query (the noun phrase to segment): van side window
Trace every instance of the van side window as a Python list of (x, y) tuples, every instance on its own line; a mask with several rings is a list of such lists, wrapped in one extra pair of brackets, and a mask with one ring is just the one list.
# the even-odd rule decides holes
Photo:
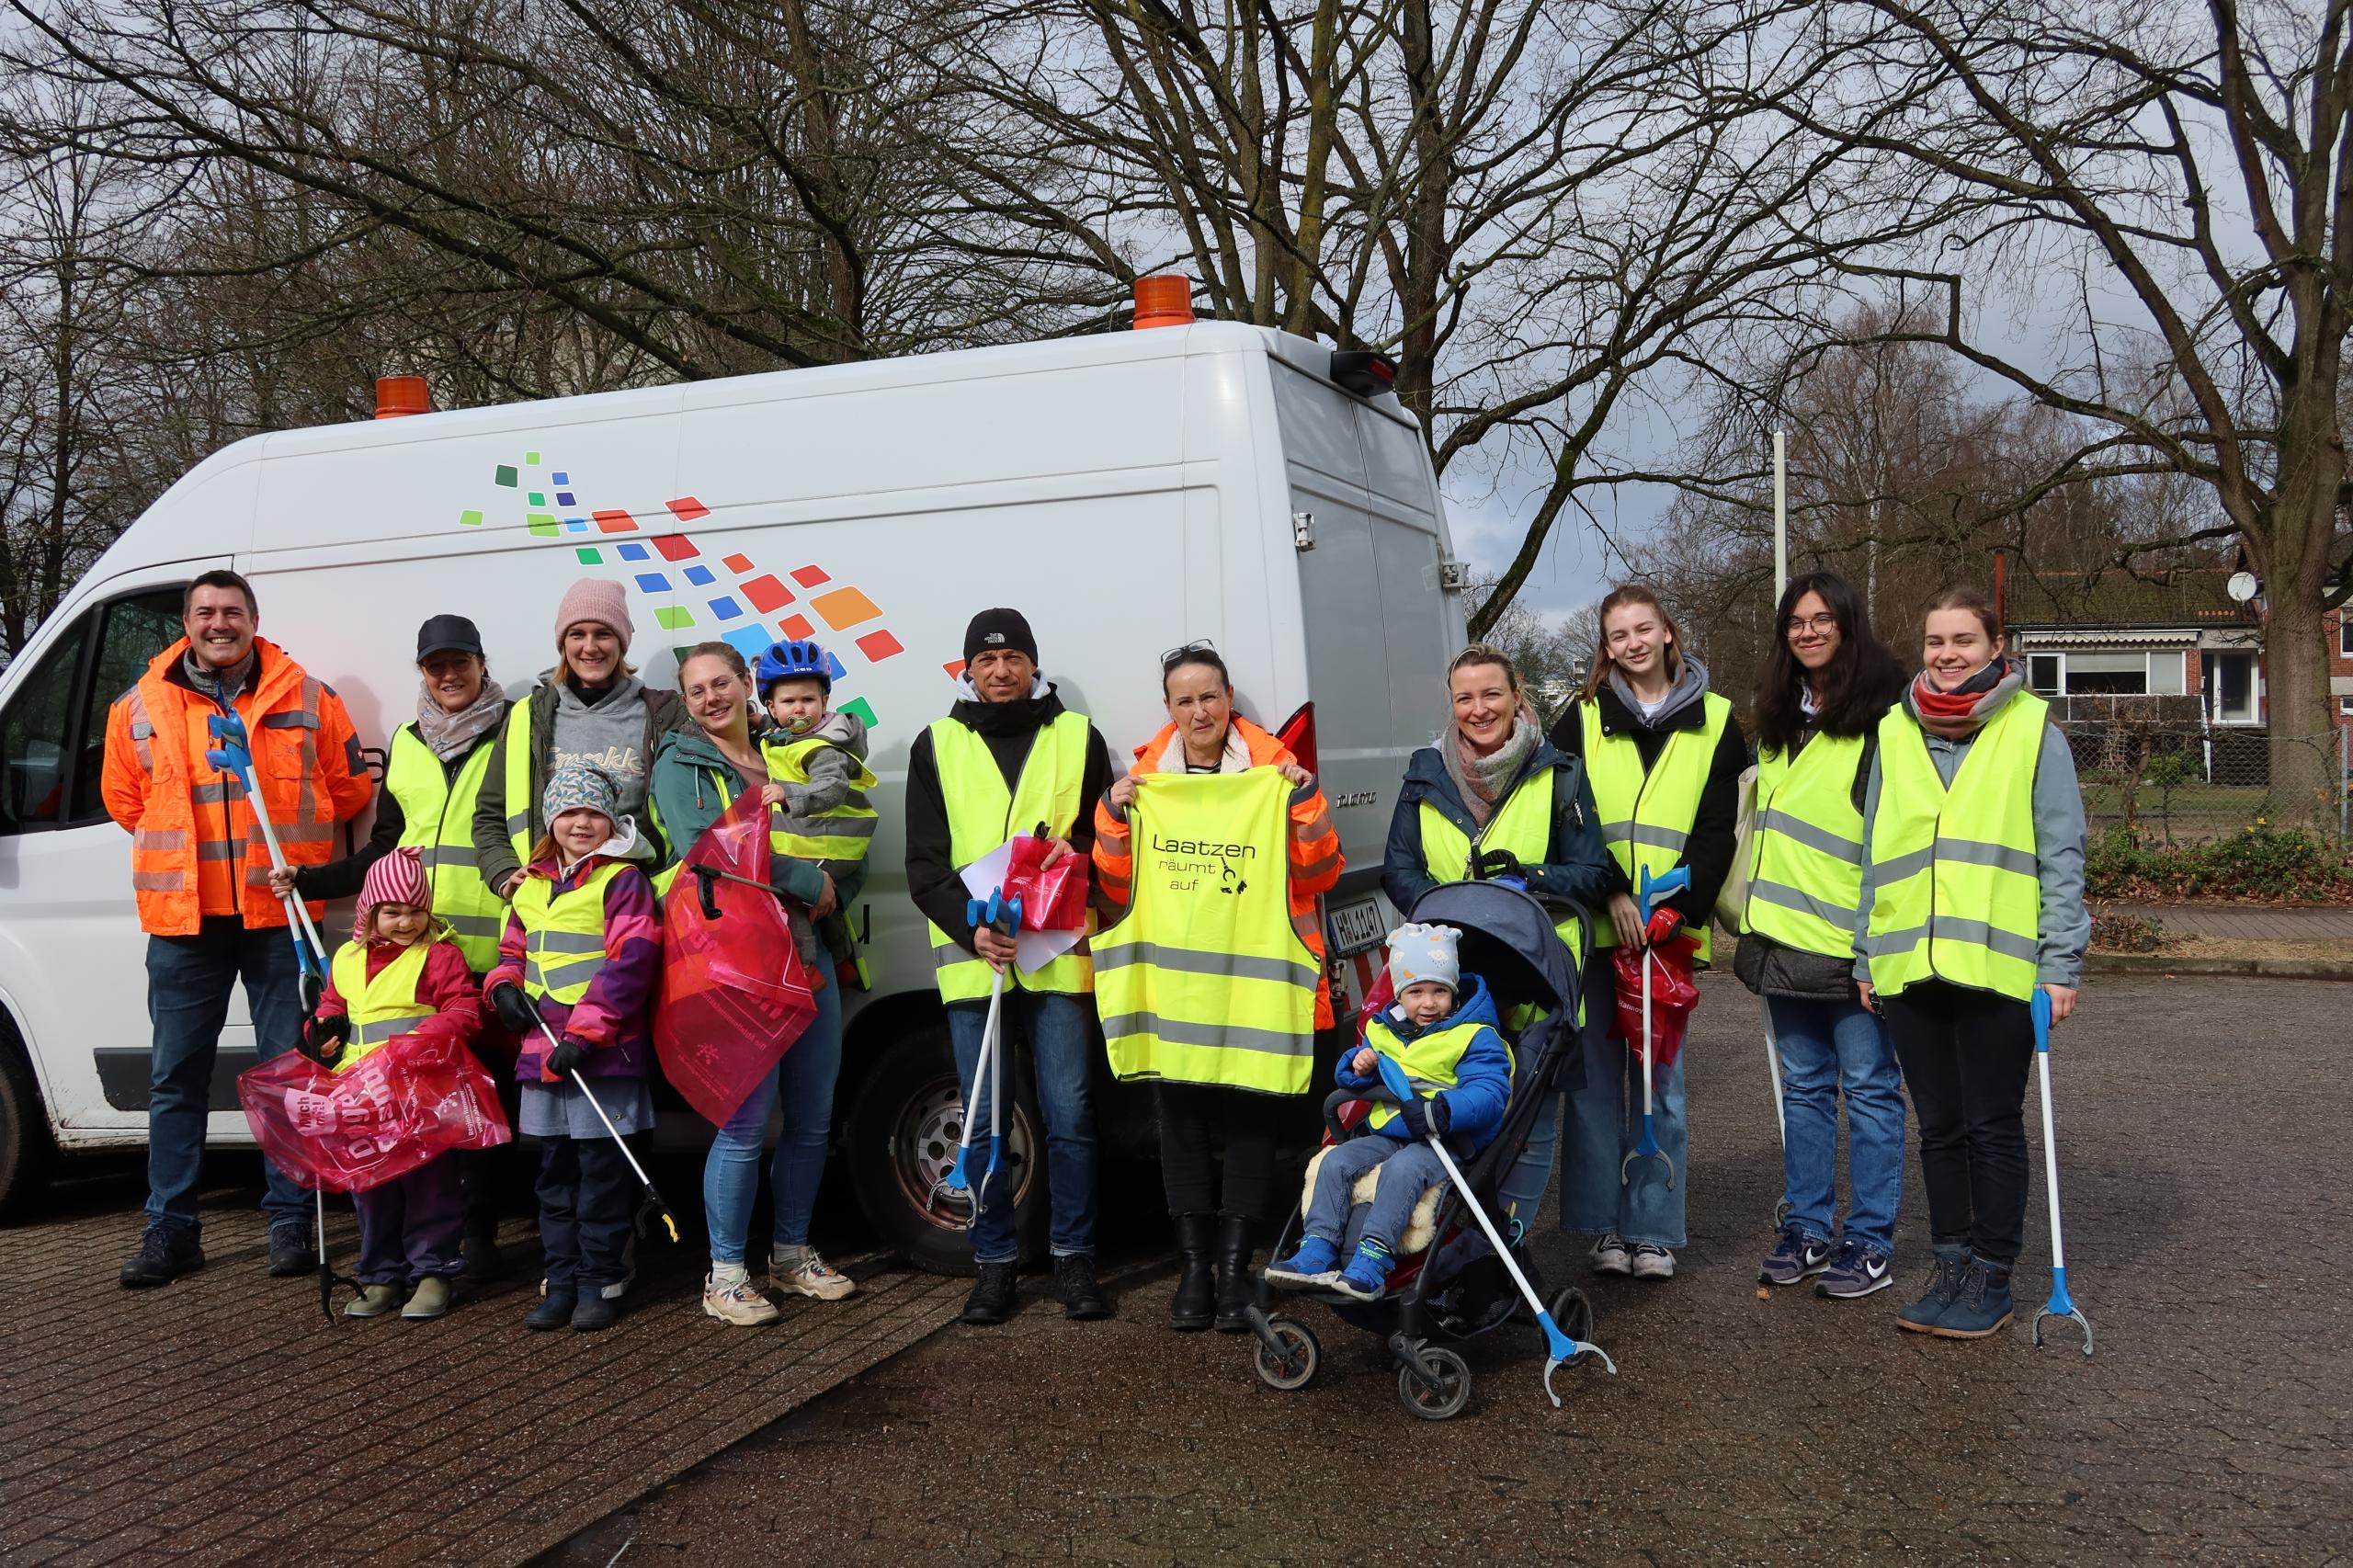
[(62, 820), (72, 698), (90, 626), (85, 624), (50, 647), (0, 712), (0, 834), (15, 834)]
[(73, 780), (70, 824), (97, 821), (106, 815), (100, 790), (107, 719), (112, 702), (135, 684), (150, 662), (184, 633), (181, 622), (182, 586), (146, 589), (106, 605), (94, 678), (90, 684), (80, 730), (82, 740), (79, 763)]

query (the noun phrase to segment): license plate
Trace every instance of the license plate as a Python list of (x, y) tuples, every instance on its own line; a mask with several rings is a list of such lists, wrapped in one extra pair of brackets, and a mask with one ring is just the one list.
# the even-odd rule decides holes
[(1332, 907), (1327, 913), (1336, 943), (1335, 957), (1347, 957), (1381, 945), (1387, 935), (1380, 909), (1379, 898), (1375, 895)]

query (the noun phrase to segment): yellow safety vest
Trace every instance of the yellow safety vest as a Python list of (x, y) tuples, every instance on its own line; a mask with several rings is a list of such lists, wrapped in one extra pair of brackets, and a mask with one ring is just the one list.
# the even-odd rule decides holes
[[(1458, 1085), (1460, 1062), (1479, 1029), (1487, 1026), (1478, 1022), (1467, 1022), (1427, 1032), (1407, 1042), (1397, 1035), (1385, 1012), (1376, 1015), (1366, 1026), (1365, 1043), (1400, 1065), (1418, 1096), (1426, 1099)], [(1368, 1121), (1375, 1130), (1385, 1126), (1398, 1114), (1392, 1106), (1381, 1102), (1372, 1108)], [(1517, 1072), (1508, 1041), (1503, 1043), (1511, 1072)]]
[[(1654, 878), (1681, 863), (1714, 756), (1731, 715), (1731, 704), (1717, 693), (1703, 693), (1703, 723), (1699, 728), (1671, 731), (1653, 767), (1645, 772), (1638, 745), (1630, 736), (1603, 734), (1597, 701), (1579, 704), (1586, 767), (1600, 818), (1601, 837), (1631, 883), (1638, 890), (1644, 869)], [(1698, 960), (1707, 961), (1712, 953), (1710, 934), (1703, 920), (1696, 928)], [(1613, 922), (1598, 921), (1596, 932), (1597, 946), (1615, 946), (1617, 938)]]
[[(1418, 813), (1425, 873), (1438, 883), (1472, 879), (1472, 864), (1481, 853), (1506, 850), (1524, 864), (1545, 864), (1551, 848), (1558, 767), (1547, 767), (1519, 780), (1474, 839), (1427, 797), (1420, 802)], [(1581, 921), (1573, 915), (1556, 923), (1556, 929), (1574, 955), (1580, 951)]]
[(503, 780), (506, 826), (517, 864), (529, 867), (533, 847), (529, 831), (533, 797), (530, 776), (533, 745), (530, 704), (529, 698), (513, 702), (505, 727)]
[(1867, 750), (1865, 737), (1816, 734), (1792, 758), (1779, 749), (1760, 753), (1756, 778), (1751, 868), (1740, 928), (1800, 950), (1850, 959), (1861, 886), (1864, 820), (1853, 799), (1855, 778)]
[(823, 750), (838, 749), (853, 768), (849, 792), (843, 802), (830, 810), (803, 817), (791, 815), (781, 802), (771, 810), (771, 846), (776, 852), (808, 860), (859, 861), (866, 858), (879, 818), (867, 795), (879, 782), (860, 759), (831, 741), (812, 736), (762, 746), (769, 778), (784, 785), (805, 786), (809, 780), (809, 758)]
[[(1089, 725), (1084, 715), (1066, 711), (1036, 732), (1015, 789), (1008, 791), (996, 761), (981, 735), (953, 718), (936, 721), (928, 727), (949, 824), (950, 861), (961, 868), (1044, 823), (1048, 836), (1067, 838), (1075, 827), (1084, 781)], [(991, 989), (991, 966), (935, 925), (928, 925), (937, 982), (943, 1002), (985, 1000)], [(1009, 965), (1006, 984), (1033, 992), (1084, 994), (1094, 991), (1093, 965), (1083, 941), (1078, 949), (1026, 975)]]
[(460, 766), (453, 780), (410, 721), (396, 729), (389, 749), (384, 788), (399, 801), (404, 822), (399, 846), (418, 848), (430, 892), (432, 913), (449, 927), (472, 971), (482, 975), (494, 966), (506, 907), (480, 875), (472, 832), (472, 816), (494, 745), (478, 745)]
[(1128, 811), (1133, 848), (1132, 902), (1119, 924), (1094, 943), (1097, 996), (1113, 1074), (1122, 1082), (1147, 1079), (1226, 1086), (1276, 1094), (1303, 1094), (1312, 1081), (1319, 962), (1291, 924), (1288, 898), (1290, 783), (1272, 767), (1230, 774), (1145, 774)]
[(1869, 918), (1870, 971), (1876, 991), (1893, 996), (1915, 981), (1935, 978), (2025, 1001), (2035, 986), (2040, 895), (2031, 792), (2049, 706), (2042, 699), (2021, 691), (1979, 731), (1948, 790), (1930, 757), (1919, 725), (1900, 704), (1880, 724), (1881, 785), (1871, 828), (1872, 902)]
[(566, 1006), (578, 1003), (607, 961), (604, 907), (606, 884), (628, 867), (624, 862), (607, 860), (574, 888), (556, 894), (552, 879), (528, 875), (514, 895), (513, 909), (524, 926), (526, 944), (524, 990), (534, 1002), (547, 996)]
[(436, 1009), (420, 1002), (415, 994), (432, 937), (428, 936), (408, 946), (371, 979), (367, 974), (366, 948), (358, 941), (347, 942), (333, 957), (331, 971), (335, 988), (346, 1006), (351, 1033), (335, 1067), (342, 1071), (399, 1035), (408, 1032), (417, 1019), (431, 1016)]

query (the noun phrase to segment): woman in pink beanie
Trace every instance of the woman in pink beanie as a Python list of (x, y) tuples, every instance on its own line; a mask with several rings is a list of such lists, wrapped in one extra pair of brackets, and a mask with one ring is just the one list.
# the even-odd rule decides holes
[(560, 601), (552, 628), (558, 661), (527, 699), (513, 705), (477, 799), (472, 828), (478, 868), (487, 884), (506, 898), (522, 879), (531, 848), (548, 830), (540, 807), (548, 779), (559, 767), (592, 766), (614, 780), (621, 819), (635, 822), (648, 869), (662, 864), (668, 853), (653, 824), (635, 820), (643, 814), (651, 761), (662, 733), (691, 727), (691, 719), (675, 692), (648, 690), (625, 658), (634, 632), (623, 582), (586, 577), (572, 584)]

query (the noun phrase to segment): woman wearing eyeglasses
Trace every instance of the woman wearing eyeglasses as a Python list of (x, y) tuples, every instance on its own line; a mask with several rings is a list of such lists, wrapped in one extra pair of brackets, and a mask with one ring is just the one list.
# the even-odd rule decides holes
[[(1325, 949), (1317, 899), (1336, 884), (1343, 864), (1336, 830), (1317, 780), (1279, 740), (1235, 711), (1228, 668), (1209, 642), (1201, 641), (1165, 652), (1162, 660), (1164, 699), (1170, 722), (1135, 750), (1133, 766), (1105, 794), (1097, 810), (1093, 858), (1098, 894), (1122, 913), (1133, 909), (1135, 868), (1130, 817), (1142, 778), (1156, 774), (1238, 774), (1259, 767), (1277, 769), (1289, 784), (1287, 861), (1290, 924), (1319, 969), (1313, 1023), (1319, 1031), (1334, 1025), (1328, 983), (1321, 974)], [(1176, 1223), (1181, 1269), (1171, 1308), (1172, 1328), (1242, 1331), (1254, 1288), (1250, 1267), (1258, 1226), (1268, 1210), (1274, 1176), (1277, 1119), (1284, 1096), (1224, 1081), (1194, 1081), (1188, 1075), (1212, 1076), (1192, 1059), (1172, 1056), (1154, 1065), (1165, 1187)]]
[[(1905, 1115), (1901, 1071), (1881, 1019), (1861, 1003), (1853, 975), (1854, 929), (1863, 881), (1864, 800), (1880, 723), (1904, 684), (1896, 659), (1873, 635), (1866, 607), (1847, 582), (1832, 573), (1793, 577), (1781, 597), (1777, 619), (1781, 630), (1758, 676), (1754, 710), (1759, 750), (1754, 832), (1735, 973), (1763, 1001), (1782, 1076), (1786, 1216), (1778, 1243), (1760, 1267), (1760, 1282), (1790, 1288), (1813, 1278), (1818, 1296), (1854, 1300), (1887, 1287), (1903, 1173)], [(1843, 1233), (1836, 1227), (1838, 1109), (1843, 1091), (1847, 1114), (1849, 1202)]]

